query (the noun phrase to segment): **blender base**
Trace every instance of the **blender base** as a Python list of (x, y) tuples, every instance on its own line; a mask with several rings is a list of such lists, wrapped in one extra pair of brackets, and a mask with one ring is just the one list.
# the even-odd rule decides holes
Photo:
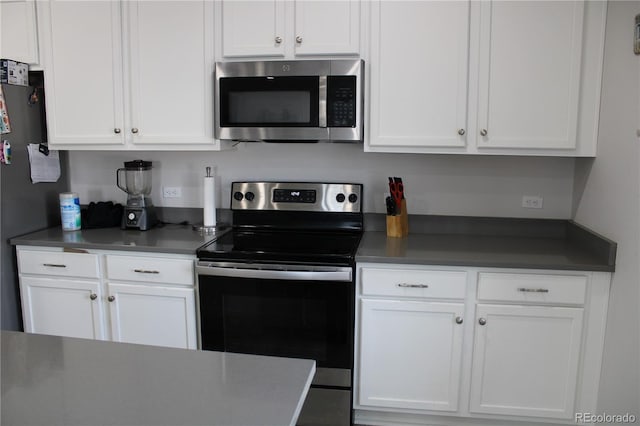
[(125, 207), (121, 225), (121, 229), (135, 229), (143, 231), (150, 229), (156, 225), (158, 221), (155, 209), (152, 207), (137, 208)]

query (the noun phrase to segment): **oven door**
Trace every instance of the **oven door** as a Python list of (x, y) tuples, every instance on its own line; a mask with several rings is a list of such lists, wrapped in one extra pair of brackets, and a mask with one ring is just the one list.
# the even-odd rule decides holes
[(354, 296), (353, 271), (351, 267), (264, 265), (199, 261), (197, 266), (201, 341), (201, 349), (276, 356), (315, 359), (318, 369), (317, 378), (329, 386), (343, 386), (350, 387), (353, 352), (353, 322)]

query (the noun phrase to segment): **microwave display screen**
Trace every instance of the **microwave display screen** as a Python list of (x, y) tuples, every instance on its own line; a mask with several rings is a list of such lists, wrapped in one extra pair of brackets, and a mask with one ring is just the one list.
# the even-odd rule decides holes
[(285, 123), (290, 124), (297, 123), (304, 124), (310, 122), (310, 113), (309, 109), (310, 97), (309, 92), (301, 91), (237, 91), (229, 94), (229, 106), (228, 110), (230, 122), (239, 124), (256, 123)]

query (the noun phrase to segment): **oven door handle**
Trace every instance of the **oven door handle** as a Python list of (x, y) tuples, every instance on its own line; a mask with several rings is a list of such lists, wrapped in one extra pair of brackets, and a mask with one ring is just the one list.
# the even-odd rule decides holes
[(316, 270), (312, 269), (306, 270), (297, 267), (293, 270), (254, 269), (256, 268), (227, 267), (205, 266), (198, 265), (196, 269), (197, 275), (210, 276), (215, 276), (245, 278), (282, 280), (315, 281), (341, 281), (350, 282), (352, 279), (352, 269), (348, 267), (340, 268), (332, 268), (332, 270)]

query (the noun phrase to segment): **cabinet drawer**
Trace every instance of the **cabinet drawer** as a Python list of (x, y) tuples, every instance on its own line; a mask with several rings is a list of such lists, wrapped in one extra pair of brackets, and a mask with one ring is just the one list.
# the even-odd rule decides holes
[(106, 277), (111, 280), (150, 282), (190, 285), (194, 285), (194, 260), (184, 259), (161, 258), (128, 256), (106, 255)]
[(396, 269), (361, 268), (362, 295), (385, 296), (420, 297), (429, 298), (440, 298), (463, 299), (466, 293), (466, 272), (459, 271), (416, 270)]
[(44, 251), (18, 250), (18, 260), (19, 272), (22, 274), (36, 274), (52, 276), (63, 276), (89, 278), (99, 278), (99, 269), (98, 256), (94, 254), (82, 253), (70, 253), (59, 251)]
[(478, 281), (478, 299), (481, 300), (546, 303), (577, 304), (583, 304), (585, 300), (587, 276), (568, 275), (520, 274), (514, 273), (480, 273)]

